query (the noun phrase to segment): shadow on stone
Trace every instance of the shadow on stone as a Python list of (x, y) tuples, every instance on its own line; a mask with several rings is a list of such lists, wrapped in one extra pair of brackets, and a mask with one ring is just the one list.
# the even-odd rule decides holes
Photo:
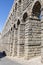
[(2, 58), (6, 56), (6, 55), (5, 51), (1, 52), (0, 53), (0, 58)]

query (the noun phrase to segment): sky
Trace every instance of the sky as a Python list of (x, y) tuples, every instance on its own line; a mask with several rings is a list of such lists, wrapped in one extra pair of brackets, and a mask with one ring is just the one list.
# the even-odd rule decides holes
[(13, 4), (14, 0), (0, 0), (0, 32), (2, 32), (3, 28), (7, 18), (10, 11)]

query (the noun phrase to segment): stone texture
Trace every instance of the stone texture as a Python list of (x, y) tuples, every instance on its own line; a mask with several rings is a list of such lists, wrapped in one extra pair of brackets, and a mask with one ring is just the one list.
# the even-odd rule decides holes
[[(43, 36), (42, 38), (43, 34), (43, 30), (40, 29), (43, 29), (43, 24), (42, 25), (41, 22), (40, 16), (41, 12), (40, 14), (41, 7), (39, 6), (41, 6), (41, 2), (43, 2), (43, 1), (37, 0), (39, 1), (35, 0), (30, 0), (32, 1), (28, 0), (21, 0), (19, 3), (19, 0), (15, 0), (15, 2), (13, 4), (12, 8), (6, 21), (6, 23), (3, 29), (2, 33), (2, 37), (3, 51), (5, 51), (8, 56), (14, 56), (15, 57), (16, 56), (21, 57), (25, 57), (23, 58), (29, 59), (33, 57), (41, 55), (41, 42), (43, 42)], [(38, 10), (37, 8), (35, 12), (34, 8), (38, 7)], [(43, 22), (43, 21), (42, 19), (42, 24)], [(39, 5), (36, 5), (37, 4)], [(43, 19), (43, 16), (42, 18)]]

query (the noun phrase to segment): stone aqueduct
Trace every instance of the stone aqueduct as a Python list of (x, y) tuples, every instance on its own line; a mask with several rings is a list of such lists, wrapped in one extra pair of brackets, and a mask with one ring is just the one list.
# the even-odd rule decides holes
[(8, 56), (14, 56), (15, 58), (15, 56), (19, 57), (23, 57), (27, 59), (29, 59), (35, 56), (40, 56), (41, 54), (43, 60), (43, 50), (42, 52), (43, 48), (43, 1), (41, 0), (15, 0), (15, 2), (14, 2), (11, 10), (7, 19), (4, 27), (2, 33), (2, 47), (3, 45), (2, 50), (5, 51)]

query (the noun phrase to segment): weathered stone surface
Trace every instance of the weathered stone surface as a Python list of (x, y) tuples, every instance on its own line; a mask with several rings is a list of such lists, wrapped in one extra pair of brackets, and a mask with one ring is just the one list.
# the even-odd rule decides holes
[(15, 0), (15, 3), (13, 5), (7, 20), (6, 19), (6, 23), (3, 29), (2, 34), (2, 39), (3, 49), (6, 53), (8, 55), (13, 56), (24, 57), (28, 59), (30, 59), (32, 57), (41, 55), (41, 40), (43, 40), (43, 30), (40, 29), (43, 29), (43, 19), (41, 23), (40, 17), (41, 11), (40, 12), (41, 8), (41, 4), (40, 0), (36, 1), (38, 0), (21, 0), (20, 2), (17, 0)]

